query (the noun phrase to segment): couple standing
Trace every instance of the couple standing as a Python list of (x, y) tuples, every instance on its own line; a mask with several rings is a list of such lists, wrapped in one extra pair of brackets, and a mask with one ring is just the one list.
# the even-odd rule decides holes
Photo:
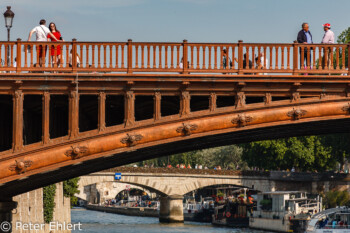
[[(28, 41), (30, 41), (33, 34), (35, 33), (36, 35), (36, 41), (41, 42), (53, 41), (54, 42), (59, 42), (63, 41), (61, 34), (59, 30), (57, 30), (55, 23), (51, 22), (48, 29), (48, 27), (46, 27), (46, 21), (47, 20), (43, 19), (39, 21), (39, 26), (37, 26), (33, 29), (31, 30), (29, 34)], [(57, 47), (56, 45), (56, 53), (53, 45), (51, 48), (51, 55), (53, 66), (55, 63), (55, 61), (57, 61), (57, 65), (58, 67), (60, 63), (61, 47), (59, 44)], [(39, 65), (42, 66), (42, 64), (46, 62), (45, 61), (47, 46), (39, 45), (39, 53), (37, 54), (39, 57)]]

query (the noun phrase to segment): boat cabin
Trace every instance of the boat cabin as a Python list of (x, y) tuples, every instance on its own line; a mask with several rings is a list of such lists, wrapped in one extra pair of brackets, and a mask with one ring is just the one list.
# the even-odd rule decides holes
[(263, 218), (278, 219), (282, 219), (288, 214), (295, 218), (297, 214), (298, 215), (308, 215), (310, 216), (320, 211), (322, 207), (319, 198), (313, 199), (308, 198), (306, 192), (292, 191), (280, 191), (276, 192), (268, 192), (257, 194), (257, 210), (253, 214), (254, 218)]

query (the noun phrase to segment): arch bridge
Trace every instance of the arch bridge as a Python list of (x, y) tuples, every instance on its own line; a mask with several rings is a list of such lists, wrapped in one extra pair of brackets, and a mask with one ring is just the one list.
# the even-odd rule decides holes
[[(25, 42), (20, 40), (13, 42), (0, 42), (0, 59), (5, 63), (0, 69), (0, 151), (0, 200), (10, 202), (13, 196), (53, 183), (71, 178), (138, 161), (171, 154), (210, 147), (268, 139), (304, 135), (345, 132), (349, 132), (350, 94), (350, 75), (345, 57), (349, 44), (326, 45), (322, 44), (305, 45), (296, 43), (286, 44), (236, 43), (190, 43), (186, 41), (179, 43), (115, 42), (64, 42), (54, 43)], [(40, 49), (47, 50), (47, 54), (40, 53)]]
[[(89, 196), (89, 200), (104, 199), (103, 193), (116, 193), (120, 192), (120, 187), (124, 188), (124, 184), (132, 185), (161, 195), (159, 219), (163, 222), (176, 221), (184, 221), (182, 204), (184, 195), (196, 190), (209, 187), (226, 185), (244, 188), (252, 189), (263, 192), (278, 191), (302, 191), (310, 193), (328, 192), (330, 190), (350, 190), (350, 177), (348, 174), (332, 173), (318, 173), (314, 174), (310, 173), (276, 172), (238, 171), (224, 170), (194, 169), (140, 168), (118, 167), (80, 177), (79, 186), (81, 193), (76, 195), (83, 199)], [(115, 172), (121, 173), (121, 180), (115, 180)]]

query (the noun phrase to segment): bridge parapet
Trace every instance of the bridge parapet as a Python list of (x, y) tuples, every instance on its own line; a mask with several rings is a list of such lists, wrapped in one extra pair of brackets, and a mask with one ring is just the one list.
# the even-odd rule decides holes
[[(345, 64), (345, 51), (349, 48), (350, 44), (314, 44), (310, 45), (294, 43), (278, 43), (274, 44), (268, 43), (244, 43), (240, 41), (236, 43), (190, 43), (185, 40), (181, 43), (174, 42), (170, 43), (164, 42), (134, 42), (130, 39), (126, 42), (79, 42), (74, 39), (70, 42), (30, 42), (18, 40), (14, 42), (0, 42), (0, 47), (5, 53), (0, 57), (3, 62), (0, 71), (21, 72), (33, 72), (54, 71), (74, 73), (81, 72), (121, 72), (129, 74), (136, 72), (157, 72), (180, 73), (186, 75), (195, 73), (246, 74), (282, 73), (295, 75), (304, 73), (313, 74), (339, 74), (350, 75), (346, 68), (350, 64)], [(49, 54), (46, 59), (46, 54), (41, 52), (44, 48)], [(6, 57), (8, 51), (10, 56)]]

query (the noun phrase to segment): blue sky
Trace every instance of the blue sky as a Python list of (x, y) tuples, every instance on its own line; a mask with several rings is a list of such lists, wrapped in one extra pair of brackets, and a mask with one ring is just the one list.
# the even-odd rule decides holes
[[(303, 21), (309, 22), (315, 43), (321, 41), (323, 33), (322, 23), (331, 23), (336, 36), (350, 25), (350, 0), (216, 0), (70, 0), (1, 0), (0, 7), (4, 13), (7, 5), (11, 5), (15, 15), (14, 23), (11, 32), (12, 39), (21, 38), (26, 40), (31, 29), (36, 26), (41, 18), (45, 18), (49, 22), (55, 22), (66, 41), (75, 38), (81, 41), (126, 41), (129, 37), (135, 41), (170, 41), (177, 42), (187, 38), (189, 42), (235, 42), (242, 38), (245, 42), (273, 42), (289, 43), (294, 41)], [(7, 36), (3, 18), (0, 21), (0, 40), (6, 40)]]

